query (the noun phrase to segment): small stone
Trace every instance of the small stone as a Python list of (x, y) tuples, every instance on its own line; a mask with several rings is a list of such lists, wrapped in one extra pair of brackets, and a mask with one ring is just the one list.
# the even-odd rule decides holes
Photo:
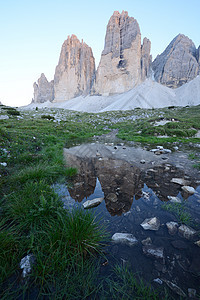
[(151, 149), (150, 152), (155, 152), (159, 149)]
[(175, 284), (167, 280), (163, 279), (163, 280), (172, 291), (179, 295), (183, 297), (186, 297), (186, 295), (180, 287), (179, 287)]
[(188, 288), (188, 294), (189, 298), (195, 298), (196, 296), (196, 289)]
[(84, 209), (87, 209), (95, 207), (101, 204), (104, 199), (105, 198), (96, 198), (92, 200), (88, 200), (85, 202), (83, 204)]
[(117, 195), (113, 193), (109, 193), (106, 197), (106, 199), (112, 202), (117, 202), (118, 200), (118, 199)]
[(172, 246), (177, 249), (182, 250), (187, 249), (187, 247), (186, 243), (180, 240), (175, 240), (171, 242)]
[(156, 259), (159, 259), (164, 260), (164, 248), (162, 247), (156, 247), (152, 245), (147, 245), (149, 246), (143, 246), (143, 253), (148, 256), (152, 257)]
[(178, 197), (171, 196), (167, 196), (167, 198), (171, 201), (169, 202), (176, 203), (181, 203), (182, 202), (180, 198)]
[(141, 164), (145, 164), (145, 160), (143, 158), (140, 162)]
[(172, 178), (170, 182), (178, 184), (184, 186), (189, 184), (189, 182), (182, 178)]
[(177, 232), (178, 227), (178, 223), (176, 222), (170, 221), (172, 222), (167, 222), (166, 225), (168, 229), (169, 234), (172, 235), (176, 234)]
[(194, 243), (199, 247), (200, 247), (200, 240), (199, 240)]
[(141, 241), (141, 243), (145, 246), (153, 244), (152, 243), (152, 241), (150, 237), (147, 237), (147, 238)]
[(1, 165), (5, 167), (7, 166), (7, 163), (5, 162), (1, 163), (0, 164)]
[(143, 224), (139, 224), (143, 227), (144, 230), (152, 230), (157, 231), (159, 229), (160, 225), (160, 221), (155, 217), (151, 218), (149, 218), (144, 220), (142, 223)]
[(157, 146), (157, 149), (162, 150), (165, 148), (162, 146)]
[(179, 227), (179, 231), (180, 235), (189, 240), (193, 238), (195, 237), (193, 236), (195, 236), (197, 232), (192, 228), (183, 224)]
[(118, 243), (126, 244), (130, 246), (133, 246), (137, 244), (138, 242), (138, 241), (132, 234), (126, 233), (115, 233), (112, 237), (113, 242)]
[(142, 211), (141, 210), (139, 206), (136, 206), (136, 211), (138, 212)]
[(163, 149), (163, 151), (165, 154), (173, 152), (169, 149)]
[(23, 269), (22, 276), (25, 278), (31, 271), (32, 266), (35, 262), (35, 256), (32, 254), (30, 254), (21, 259), (20, 266), (21, 269)]
[(153, 280), (155, 282), (161, 285), (163, 284), (163, 281), (161, 279), (157, 278)]
[(189, 186), (185, 185), (187, 186), (183, 185), (185, 186), (182, 186), (182, 190), (187, 193), (190, 194), (194, 194), (195, 193), (195, 189), (193, 187)]

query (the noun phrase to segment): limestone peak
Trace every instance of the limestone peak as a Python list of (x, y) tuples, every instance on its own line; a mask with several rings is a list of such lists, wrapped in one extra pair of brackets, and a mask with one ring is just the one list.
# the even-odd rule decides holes
[(178, 34), (170, 43), (166, 48), (161, 54), (157, 56), (152, 65), (154, 72), (154, 76), (157, 81), (169, 87), (175, 88), (180, 86), (185, 83), (195, 78), (199, 71), (199, 67), (197, 55), (197, 51), (193, 41), (183, 34)]
[(79, 40), (75, 34), (67, 37), (62, 46), (59, 61), (55, 71), (54, 82), (54, 89), (55, 101), (67, 100), (74, 97), (81, 95), (81, 94), (86, 95), (89, 93), (95, 76), (95, 61), (93, 56), (92, 49), (84, 42)]

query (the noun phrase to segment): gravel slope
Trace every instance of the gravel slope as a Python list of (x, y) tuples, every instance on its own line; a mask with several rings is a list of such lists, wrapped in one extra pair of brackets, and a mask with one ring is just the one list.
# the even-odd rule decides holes
[(95, 113), (107, 111), (120, 110), (131, 110), (137, 107), (144, 108), (160, 108), (170, 106), (177, 106), (196, 105), (200, 104), (200, 76), (197, 76), (195, 79), (185, 84), (179, 88), (175, 89), (171, 89), (160, 84), (150, 79), (146, 79), (143, 83), (131, 90), (122, 94), (117, 94), (110, 96), (89, 96), (85, 97), (81, 96), (66, 101), (54, 103), (49, 102), (41, 103), (33, 103), (21, 108), (26, 109), (33, 109), (36, 107), (42, 108), (46, 107), (53, 108), (63, 108), (71, 110), (86, 112), (91, 112)]

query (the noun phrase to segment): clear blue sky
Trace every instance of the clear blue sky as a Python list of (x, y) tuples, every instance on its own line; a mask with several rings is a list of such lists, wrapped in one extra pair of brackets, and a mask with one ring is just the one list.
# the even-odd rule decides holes
[(0, 56), (0, 101), (7, 105), (16, 106), (24, 105), (30, 103), (33, 96), (33, 82), (37, 80), (42, 72), (47, 76), (48, 80), (52, 80), (59, 57), (62, 44), (68, 35), (75, 34), (79, 39), (83, 39), (93, 50), (97, 65), (104, 46), (104, 41), (107, 23), (114, 10), (120, 11), (125, 10), (138, 21), (143, 39), (146, 35), (152, 42), (152, 48), (151, 52), (154, 58), (163, 51), (170, 42), (177, 34), (182, 33), (188, 36), (195, 44), (197, 48), (200, 44), (200, 0), (170, 0), (166, 1), (162, 0), (104, 0), (100, 1), (80, 0), (73, 1), (61, 0), (0, 0), (0, 35), (1, 39)]

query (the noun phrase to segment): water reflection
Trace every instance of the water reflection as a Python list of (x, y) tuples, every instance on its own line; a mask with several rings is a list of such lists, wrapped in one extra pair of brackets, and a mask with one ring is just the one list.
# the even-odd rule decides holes
[(111, 215), (120, 215), (130, 209), (133, 201), (133, 196), (139, 194), (141, 195), (142, 184), (141, 177), (141, 172), (139, 168), (133, 166), (127, 162), (122, 160), (116, 160), (109, 158), (103, 158), (99, 159), (95, 158), (82, 158), (72, 155), (68, 155), (68, 164), (72, 165), (77, 168), (78, 168), (79, 172), (74, 185), (69, 190), (71, 197), (77, 201), (81, 202), (84, 198), (88, 198), (94, 192), (96, 185), (97, 177), (101, 185), (104, 196), (106, 207)]
[(109, 152), (104, 158), (91, 151), (92, 147), (87, 149), (86, 146), (83, 154), (78, 147), (73, 155), (69, 148), (69, 150), (65, 151), (65, 156), (68, 166), (72, 166), (78, 168), (78, 174), (76, 179), (72, 188), (69, 189), (69, 193), (74, 200), (80, 202), (84, 199), (89, 197), (94, 193), (96, 185), (97, 179), (99, 180), (104, 196), (106, 207), (111, 216), (122, 214), (129, 211), (132, 205), (134, 199), (136, 200), (141, 198), (142, 194), (142, 189), (145, 184), (152, 189), (162, 201), (168, 201), (168, 196), (176, 196), (181, 190), (181, 186), (171, 182), (172, 178), (177, 177), (184, 178), (184, 170), (176, 168), (175, 166), (165, 163), (160, 164), (148, 169), (142, 170), (137, 166), (122, 159), (113, 159)]

